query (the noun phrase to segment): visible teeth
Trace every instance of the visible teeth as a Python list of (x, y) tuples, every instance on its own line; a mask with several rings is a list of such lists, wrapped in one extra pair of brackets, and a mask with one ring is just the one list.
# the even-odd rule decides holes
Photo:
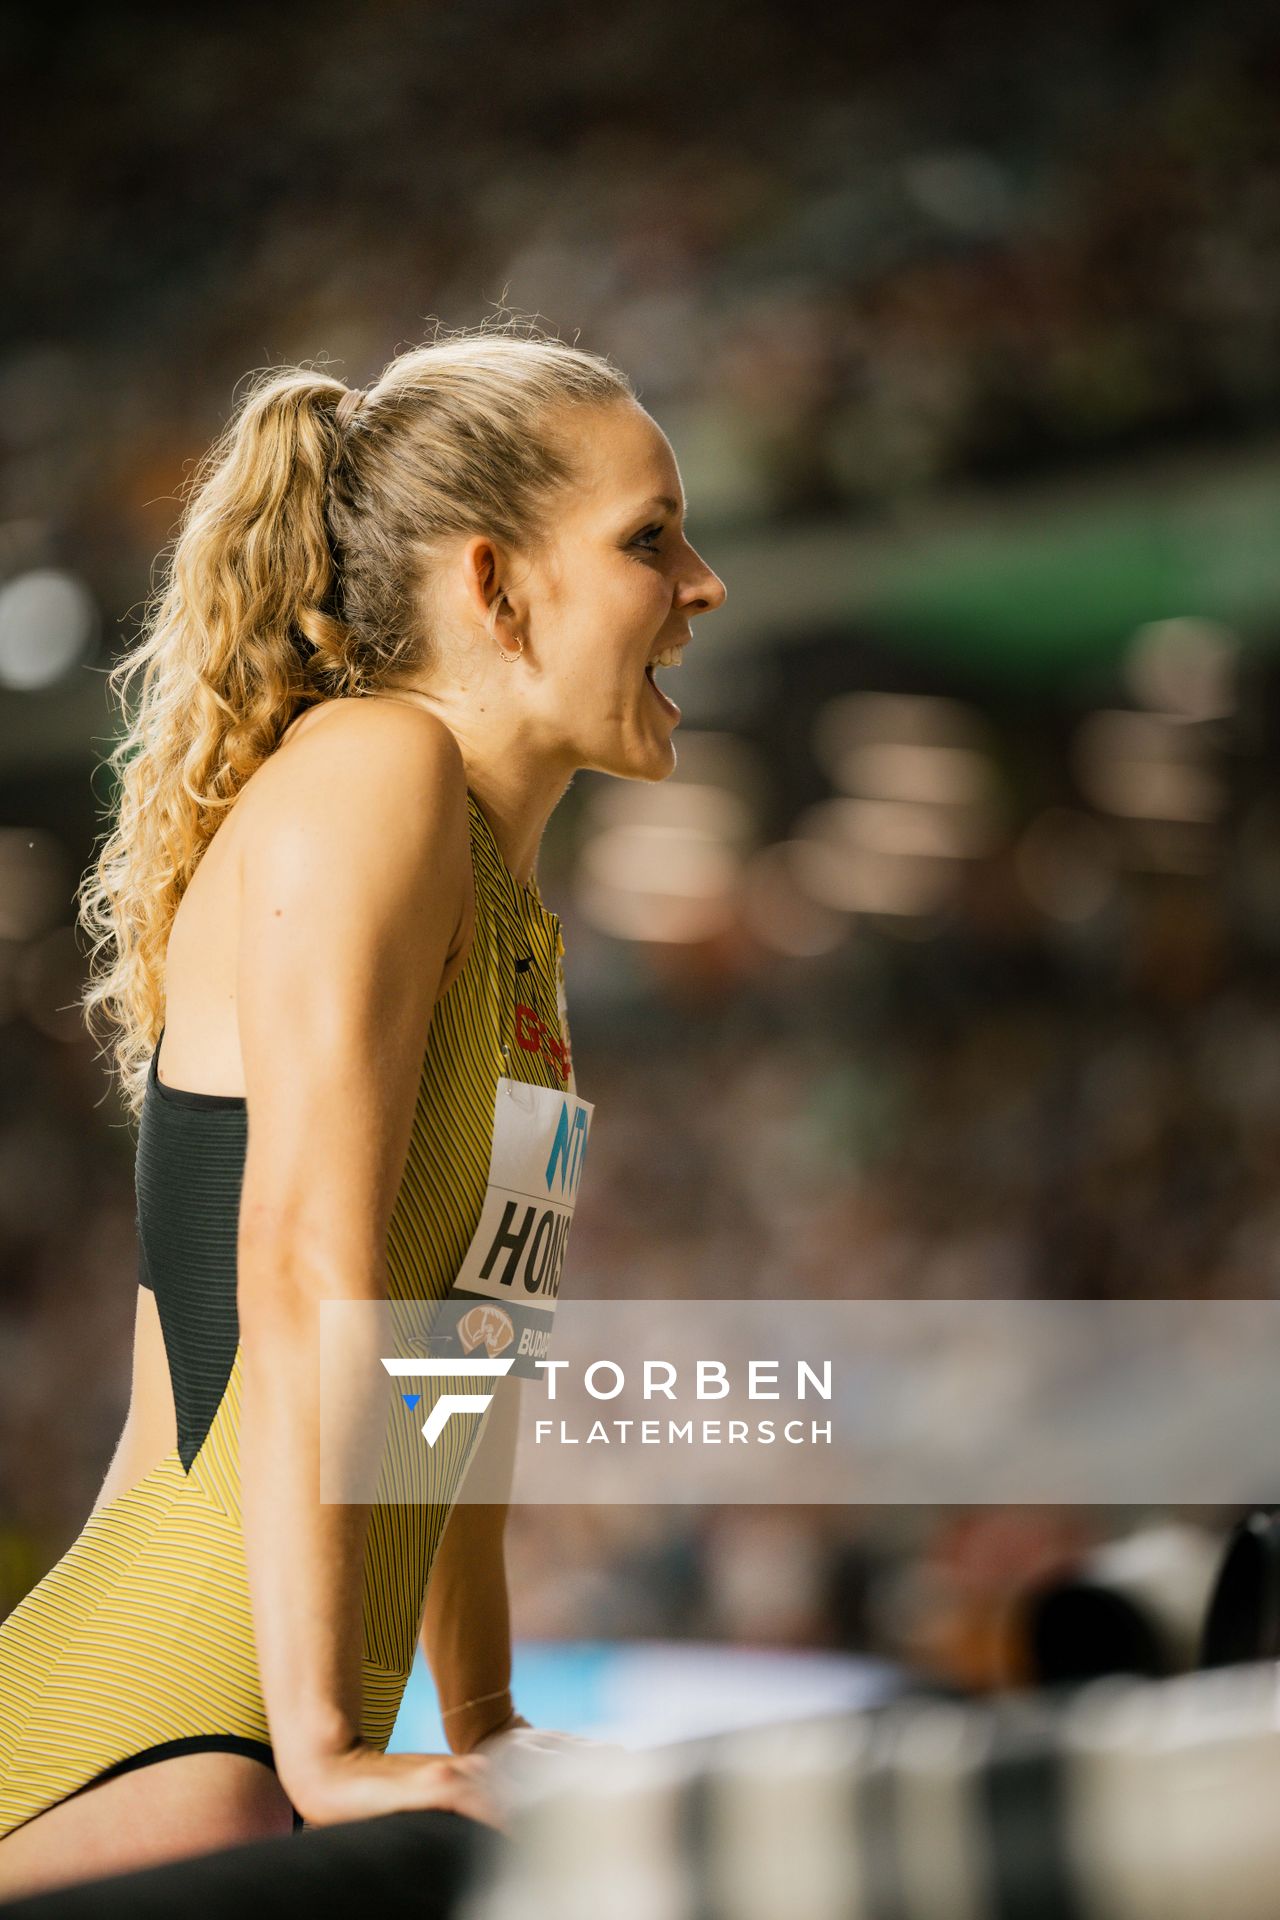
[(666, 667), (679, 666), (681, 662), (681, 650), (677, 647), (671, 647), (650, 660), (648, 664), (652, 667)]

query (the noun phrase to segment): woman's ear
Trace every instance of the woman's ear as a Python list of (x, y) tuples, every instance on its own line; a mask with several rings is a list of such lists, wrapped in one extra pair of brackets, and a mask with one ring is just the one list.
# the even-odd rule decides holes
[(495, 598), (502, 590), (501, 578), (503, 562), (502, 555), (492, 540), (482, 535), (473, 535), (466, 540), (461, 553), (461, 567), (463, 590), (468, 612), (482, 625), (488, 625), (490, 610)]

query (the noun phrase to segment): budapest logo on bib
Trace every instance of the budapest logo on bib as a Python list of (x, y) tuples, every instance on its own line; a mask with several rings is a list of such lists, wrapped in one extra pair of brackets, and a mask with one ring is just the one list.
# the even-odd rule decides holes
[(593, 1107), (570, 1090), (561, 1091), (502, 1076), (497, 1080), (490, 1169), (479, 1222), (433, 1325), (440, 1337), (431, 1342), (439, 1351), (463, 1358), (511, 1359), (510, 1374), (531, 1378), (541, 1377), (534, 1362), (549, 1355), (561, 1275), (586, 1152)]

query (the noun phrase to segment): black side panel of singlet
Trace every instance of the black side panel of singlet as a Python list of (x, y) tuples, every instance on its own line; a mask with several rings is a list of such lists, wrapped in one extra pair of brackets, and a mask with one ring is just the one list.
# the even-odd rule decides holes
[(239, 1337), (236, 1297), (238, 1215), (247, 1144), (247, 1111), (244, 1101), (158, 1089), (154, 1058), (140, 1119), (135, 1165), (138, 1230), (142, 1264), (156, 1300), (168, 1358), (176, 1410), (178, 1451), (187, 1472), (207, 1435), (230, 1377)]

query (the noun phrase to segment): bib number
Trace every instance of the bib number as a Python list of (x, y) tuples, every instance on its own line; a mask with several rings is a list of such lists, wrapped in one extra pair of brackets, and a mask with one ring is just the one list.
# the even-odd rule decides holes
[(539, 1378), (534, 1362), (549, 1355), (560, 1281), (594, 1107), (572, 1092), (537, 1086), (503, 1076), (497, 1082), (490, 1170), (479, 1222), (435, 1323), (437, 1351), (462, 1358), (512, 1359), (511, 1375)]

